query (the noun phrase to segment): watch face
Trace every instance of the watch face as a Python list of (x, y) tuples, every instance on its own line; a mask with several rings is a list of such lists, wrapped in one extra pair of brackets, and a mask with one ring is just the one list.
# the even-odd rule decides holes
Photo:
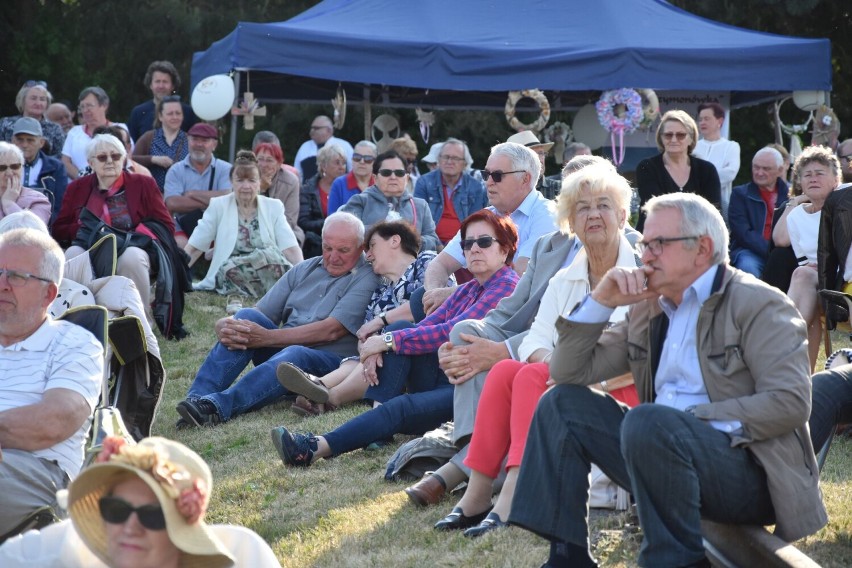
[(392, 333), (388, 332), (383, 335), (383, 340), (387, 343), (392, 343), (393, 341), (393, 337)]

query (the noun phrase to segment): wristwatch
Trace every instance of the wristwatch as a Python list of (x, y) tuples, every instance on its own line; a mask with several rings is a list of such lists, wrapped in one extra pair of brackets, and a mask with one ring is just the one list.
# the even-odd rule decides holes
[(389, 323), (386, 317), (386, 310), (384, 310), (380, 312), (378, 316), (382, 321), (385, 325), (389, 325)]
[(392, 351), (394, 347), (394, 340), (392, 332), (387, 332), (382, 335), (382, 338), (386, 345), (388, 351)]

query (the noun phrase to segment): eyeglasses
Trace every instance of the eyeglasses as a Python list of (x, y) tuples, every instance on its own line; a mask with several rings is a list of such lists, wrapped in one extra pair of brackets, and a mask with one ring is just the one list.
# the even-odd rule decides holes
[(80, 104), (78, 107), (78, 112), (84, 112), (88, 110), (92, 110), (98, 106), (97, 104), (90, 103), (86, 103), (84, 104)]
[(314, 130), (330, 129), (332, 127), (326, 126), (317, 126), (313, 125), (309, 128), (313, 131)]
[(503, 180), (503, 176), (510, 174), (517, 173), (525, 173), (525, 170), (519, 170), (504, 172), (500, 170), (492, 171), (494, 172), (484, 169), (481, 171), (483, 180), (487, 182), (492, 177), (495, 183), (499, 183)]
[(0, 166), (0, 173), (4, 172), (8, 169), (11, 169), (13, 171), (17, 171), (21, 169), (22, 165), (23, 164), (17, 163), (13, 163), (15, 164), (1, 165)]
[(46, 89), (48, 84), (44, 81), (31, 80), (27, 80), (24, 84), (23, 86), (27, 88), (30, 88), (38, 86)]
[(848, 163), (852, 163), (852, 154), (844, 156), (839, 156), (839, 159), (842, 160), (846, 161)]
[(474, 239), (465, 239), (461, 240), (461, 246), (463, 250), (467, 251), (471, 250), (474, 244), (478, 245), (480, 249), (490, 248), (493, 243), (498, 241), (495, 237), (489, 236), (484, 236)]
[(106, 522), (112, 524), (121, 524), (127, 521), (132, 513), (136, 513), (138, 519), (141, 525), (147, 529), (159, 531), (166, 529), (166, 523), (163, 511), (161, 507), (157, 505), (145, 505), (138, 507), (133, 507), (126, 501), (120, 498), (112, 496), (105, 496), (100, 498), (99, 503), (99, 508), (102, 519)]
[(120, 161), (122, 159), (122, 155), (118, 153), (111, 153), (109, 154), (100, 154), (94, 157), (101, 163), (105, 163), (109, 160), (116, 162)]
[(44, 282), (49, 283), (53, 282), (49, 279), (34, 275), (29, 273), (6, 269), (0, 269), (0, 276), (5, 274), (8, 282), (11, 287), (18, 288), (23, 287), (31, 279), (33, 279)]
[(377, 156), (358, 154), (360, 153), (353, 153), (352, 158), (352, 162), (362, 162), (368, 164), (370, 164), (374, 162)]
[(679, 141), (684, 141), (688, 134), (685, 132), (666, 132), (662, 134), (662, 138), (669, 141), (675, 138)]
[(391, 175), (395, 175), (397, 178), (401, 178), (406, 175), (406, 171), (403, 169), (380, 169), (378, 172), (380, 176), (385, 177), (391, 177)]
[(640, 256), (644, 254), (645, 250), (649, 250), (655, 256), (662, 254), (663, 246), (669, 243), (674, 242), (699, 239), (701, 236), (685, 236), (681, 237), (674, 237), (666, 238), (662, 237), (654, 239), (648, 241), (640, 240), (636, 242), (636, 248)]
[(463, 157), (444, 155), (440, 155), (439, 160), (446, 162), (455, 163), (462, 162), (466, 159)]

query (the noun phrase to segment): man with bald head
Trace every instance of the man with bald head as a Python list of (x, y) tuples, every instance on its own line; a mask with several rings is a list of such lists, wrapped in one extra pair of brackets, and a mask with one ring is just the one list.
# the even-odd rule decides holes
[(333, 136), (333, 124), (330, 118), (319, 114), (312, 122), (310, 129), (310, 139), (302, 144), (298, 151), (294, 160), (294, 165), (299, 172), (302, 180), (306, 180), (314, 176), (317, 172), (316, 156), (319, 150), (327, 144), (337, 144), (343, 149), (347, 157), (347, 171), (351, 171), (352, 163), (353, 147), (346, 141)]

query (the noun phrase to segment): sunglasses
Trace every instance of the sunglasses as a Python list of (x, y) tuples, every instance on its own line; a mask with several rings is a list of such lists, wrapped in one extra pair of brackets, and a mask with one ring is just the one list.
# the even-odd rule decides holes
[(122, 158), (121, 154), (117, 153), (111, 153), (109, 154), (100, 154), (94, 157), (101, 163), (105, 163), (109, 160), (116, 162), (120, 161)]
[(17, 163), (13, 164), (5, 165), (0, 165), (0, 173), (4, 172), (8, 169), (11, 169), (13, 171), (17, 171), (21, 169), (22, 165), (23, 164)]
[(141, 525), (147, 529), (158, 531), (166, 529), (166, 523), (163, 511), (161, 507), (157, 505), (145, 505), (138, 507), (133, 507), (126, 501), (120, 498), (112, 496), (105, 496), (100, 498), (99, 503), (99, 508), (102, 519), (106, 522), (112, 524), (121, 524), (127, 521), (132, 513), (136, 513), (138, 519)]
[(519, 170), (504, 172), (500, 170), (494, 171), (493, 172), (486, 169), (483, 169), (481, 173), (483, 180), (487, 182), (492, 177), (495, 183), (499, 183), (503, 180), (503, 176), (510, 174), (517, 173), (524, 173), (524, 170)]
[(662, 133), (662, 137), (666, 140), (671, 140), (675, 138), (679, 141), (683, 141), (687, 137), (687, 133), (683, 132), (675, 132), (677, 133), (670, 132)]
[(25, 82), (23, 86), (27, 88), (30, 88), (38, 86), (46, 89), (47, 88), (47, 84), (45, 81), (29, 80)]
[(373, 163), (377, 157), (370, 155), (364, 155), (357, 153), (353, 153), (352, 158), (352, 162), (361, 162), (369, 164)]
[(378, 172), (380, 176), (385, 177), (391, 177), (391, 175), (395, 175), (396, 177), (401, 178), (406, 175), (406, 171), (403, 169), (380, 169)]
[(467, 251), (471, 250), (474, 244), (478, 245), (480, 249), (485, 249), (490, 248), (492, 244), (499, 241), (495, 237), (489, 236), (485, 236), (474, 239), (465, 239), (461, 240), (461, 246), (463, 250)]
[(175, 102), (180, 102), (181, 100), (181, 96), (179, 95), (169, 95), (162, 98), (162, 102), (164, 103)]

